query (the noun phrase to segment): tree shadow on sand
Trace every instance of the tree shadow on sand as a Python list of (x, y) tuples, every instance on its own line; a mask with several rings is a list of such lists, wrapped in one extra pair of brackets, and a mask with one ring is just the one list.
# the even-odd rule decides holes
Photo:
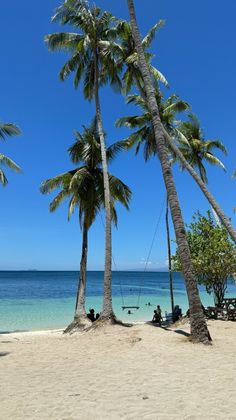
[(6, 356), (10, 354), (10, 352), (0, 352), (0, 357), (2, 357)]
[(150, 321), (146, 323), (153, 327), (160, 328), (168, 332), (172, 332), (177, 334), (182, 335), (188, 338), (192, 335), (191, 334), (181, 329), (173, 329), (168, 327), (172, 324), (163, 322), (161, 326), (158, 326), (160, 325), (154, 323)]

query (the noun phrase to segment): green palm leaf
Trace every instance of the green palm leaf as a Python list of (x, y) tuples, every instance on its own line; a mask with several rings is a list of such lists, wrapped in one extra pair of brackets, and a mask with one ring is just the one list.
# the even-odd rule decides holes
[(163, 20), (159, 20), (148, 32), (146, 36), (144, 38), (142, 42), (142, 45), (144, 49), (149, 48), (155, 37), (157, 30), (161, 28), (165, 25), (165, 21)]
[(21, 133), (21, 131), (19, 127), (12, 123), (3, 123), (1, 124), (0, 125), (0, 138), (3, 140), (5, 140), (6, 137), (12, 137), (10, 136), (20, 135)]

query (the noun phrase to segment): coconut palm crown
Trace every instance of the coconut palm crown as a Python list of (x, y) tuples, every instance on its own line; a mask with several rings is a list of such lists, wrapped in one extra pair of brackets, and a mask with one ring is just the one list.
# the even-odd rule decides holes
[[(201, 178), (204, 183), (208, 182), (206, 171), (203, 161), (207, 162), (211, 165), (215, 165), (220, 167), (225, 171), (225, 166), (219, 158), (213, 154), (213, 150), (217, 149), (221, 151), (226, 155), (227, 151), (225, 147), (221, 141), (216, 139), (210, 140), (205, 140), (203, 131), (200, 125), (198, 118), (193, 113), (189, 113), (187, 121), (179, 123), (178, 128), (182, 135), (178, 137), (178, 146), (184, 157), (189, 162), (191, 166), (196, 168), (199, 172)], [(182, 165), (180, 165), (181, 169), (184, 169)]]
[[(157, 154), (156, 144), (154, 131), (151, 114), (148, 108), (146, 100), (139, 95), (129, 95), (127, 99), (127, 104), (133, 104), (139, 107), (144, 112), (140, 115), (136, 115), (119, 118), (116, 122), (116, 126), (119, 127), (124, 126), (133, 130), (135, 130), (132, 134), (125, 139), (124, 142), (127, 148), (136, 147), (136, 152), (137, 154), (143, 145), (144, 157), (146, 161), (152, 156)], [(160, 93), (156, 89), (156, 98), (159, 108), (161, 121), (164, 127), (171, 137), (181, 136), (176, 126), (176, 114), (183, 112), (189, 109), (188, 103), (182, 100), (176, 95), (172, 95), (165, 100)]]
[[(40, 189), (43, 194), (48, 193), (60, 188), (59, 192), (50, 204), (50, 211), (54, 212), (65, 199), (70, 199), (68, 209), (68, 220), (77, 206), (79, 210), (79, 218), (81, 226), (84, 221), (88, 230), (94, 221), (98, 212), (104, 207), (104, 190), (103, 181), (102, 162), (99, 138), (96, 125), (96, 119), (94, 119), (89, 128), (84, 127), (84, 133), (76, 131), (75, 134), (76, 141), (68, 150), (72, 162), (77, 165), (82, 165), (43, 182)], [(115, 224), (117, 224), (117, 214), (115, 208), (115, 202), (118, 201), (128, 209), (131, 196), (131, 191), (122, 181), (109, 173), (109, 179), (111, 195), (111, 201), (112, 217)], [(107, 159), (110, 163), (124, 147), (121, 141), (107, 147)]]
[(95, 69), (98, 63), (99, 72), (99, 87), (108, 83), (116, 90), (121, 89), (121, 82), (119, 78), (119, 72), (121, 68), (115, 57), (114, 50), (114, 44), (115, 30), (114, 32), (115, 18), (110, 12), (102, 12), (101, 9), (95, 6), (90, 7), (86, 1), (80, 0), (67, 0), (57, 9), (55, 14), (52, 18), (52, 22), (56, 22), (62, 25), (72, 25), (75, 29), (78, 28), (78, 32), (62, 32), (51, 34), (45, 36), (45, 41), (51, 51), (55, 51), (62, 50), (70, 54), (70, 58), (65, 63), (60, 72), (60, 79), (63, 81), (74, 72), (74, 85), (76, 89), (82, 81), (83, 84), (83, 92), (86, 99), (93, 100), (95, 92)]

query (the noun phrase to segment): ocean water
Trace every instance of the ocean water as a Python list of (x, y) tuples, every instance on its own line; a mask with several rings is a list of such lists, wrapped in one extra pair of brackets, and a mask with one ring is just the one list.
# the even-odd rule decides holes
[[(70, 271), (26, 271), (16, 272), (16, 271), (0, 272), (0, 331), (23, 331), (56, 328), (65, 328), (73, 318), (78, 278), (78, 273)], [(169, 276), (167, 272), (113, 272), (113, 304), (115, 313), (119, 319), (132, 321), (151, 320), (155, 307), (159, 304), (164, 312), (170, 312)], [(87, 290), (86, 309), (94, 308), (96, 312), (100, 312), (102, 308), (103, 286), (103, 272), (95, 271), (89, 271), (87, 277)], [(180, 273), (173, 273), (175, 304), (180, 305), (185, 312), (188, 308), (187, 299), (184, 282)], [(213, 297), (205, 292), (204, 287), (199, 287), (202, 302), (206, 306), (214, 304)], [(236, 297), (236, 287), (233, 281), (228, 283), (227, 296)], [(140, 310), (132, 309), (132, 314), (128, 315), (126, 310), (122, 310), (123, 305), (128, 306), (140, 306)], [(151, 306), (146, 305), (150, 302)]]

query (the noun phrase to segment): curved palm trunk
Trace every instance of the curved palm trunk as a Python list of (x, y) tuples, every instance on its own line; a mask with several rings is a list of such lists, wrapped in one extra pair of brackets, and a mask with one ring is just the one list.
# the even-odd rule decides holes
[(166, 205), (166, 228), (167, 238), (168, 256), (168, 262), (169, 274), (170, 292), (171, 308), (172, 314), (172, 318), (173, 320), (174, 306), (174, 302), (173, 283), (172, 269), (171, 260), (171, 247), (170, 240), (169, 221), (169, 203), (168, 196), (167, 194)]
[(168, 158), (165, 135), (163, 129), (160, 118), (154, 90), (142, 46), (136, 19), (134, 4), (133, 0), (127, 0), (133, 34), (138, 55), (140, 67), (144, 81), (145, 89), (149, 107), (152, 117), (158, 154), (160, 161), (165, 184), (168, 195), (173, 222), (175, 230), (176, 238), (184, 273), (190, 309), (190, 315), (191, 333), (193, 341), (208, 344), (210, 338), (205, 319), (203, 313), (196, 281), (194, 277), (190, 254), (186, 236), (185, 229), (177, 194), (173, 179), (171, 166)]
[(104, 288), (103, 307), (100, 319), (105, 318), (114, 318), (114, 314), (112, 306), (111, 271), (112, 263), (112, 253), (111, 230), (111, 214), (110, 197), (109, 178), (108, 173), (106, 152), (104, 132), (103, 128), (99, 95), (99, 90), (98, 77), (99, 75), (97, 54), (95, 51), (95, 94), (96, 112), (98, 131), (100, 141), (103, 172), (104, 189), (105, 207), (105, 259), (104, 282)]
[(90, 325), (91, 323), (87, 317), (85, 306), (86, 282), (87, 263), (88, 241), (88, 230), (84, 221), (83, 226), (82, 251), (80, 266), (80, 271), (78, 287), (77, 292), (75, 310), (74, 319), (70, 325), (66, 328), (64, 332), (67, 333), (77, 329), (82, 329)]
[[(220, 220), (217, 214), (212, 206), (211, 205), (211, 210), (214, 218), (217, 225), (218, 227), (221, 223)], [(200, 172), (200, 177), (202, 181), (205, 185), (207, 185), (207, 181), (205, 181), (201, 173)]]

